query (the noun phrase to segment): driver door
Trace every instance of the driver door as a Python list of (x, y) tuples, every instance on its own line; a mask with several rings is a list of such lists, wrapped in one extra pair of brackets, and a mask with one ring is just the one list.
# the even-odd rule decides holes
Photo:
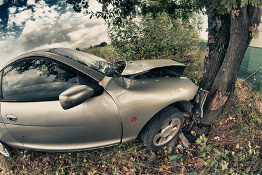
[[(2, 87), (3, 97), (1, 107), (1, 113), (6, 127), (10, 134), (23, 144), (25, 147), (40, 150), (78, 150), (105, 146), (120, 143), (122, 131), (121, 122), (116, 105), (109, 94), (105, 91), (89, 77), (69, 67), (50, 59), (35, 57), (13, 63), (4, 69), (2, 81)], [(87, 85), (95, 90), (95, 94), (89, 99), (77, 106), (67, 110), (62, 108), (58, 99), (59, 94), (71, 87), (79, 84), (83, 84)]]

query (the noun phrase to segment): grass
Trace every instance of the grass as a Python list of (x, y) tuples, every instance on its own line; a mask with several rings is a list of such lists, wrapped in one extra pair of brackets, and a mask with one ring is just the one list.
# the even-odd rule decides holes
[(249, 141), (248, 144), (248, 149), (237, 150), (237, 149), (233, 151), (228, 149), (221, 148), (219, 149), (215, 148), (213, 149), (211, 145), (208, 144), (207, 140), (204, 135), (199, 137), (196, 142), (200, 145), (200, 150), (201, 152), (200, 157), (204, 159), (205, 170), (204, 168), (203, 171), (204, 172), (208, 174), (210, 173), (221, 174), (237, 174), (242, 173), (240, 174), (251, 173), (260, 173), (261, 171), (261, 158), (258, 156), (261, 156), (259, 152), (258, 146), (253, 146)]
[[(262, 91), (254, 91), (252, 85), (241, 79), (237, 79), (235, 92), (227, 108), (222, 115), (222, 116), (212, 127), (212, 129), (207, 141), (198, 141), (200, 145), (200, 150), (202, 154), (206, 154), (203, 157), (206, 163), (205, 168), (205, 172), (209, 173), (226, 174), (262, 174), (262, 101)], [(213, 149), (206, 150), (205, 148), (207, 144), (211, 145)], [(206, 142), (206, 144), (202, 143)]]
[[(236, 85), (235, 92), (227, 108), (221, 116), (212, 126), (210, 133), (207, 137), (203, 137), (195, 143), (191, 143), (189, 148), (185, 157), (179, 160), (168, 162), (166, 147), (157, 152), (157, 162), (149, 165), (146, 161), (149, 157), (149, 151), (143, 144), (138, 141), (128, 143), (124, 143), (117, 146), (101, 149), (77, 152), (67, 153), (40, 152), (23, 150), (15, 150), (17, 156), (8, 160), (0, 156), (0, 174), (68, 174), (72, 175), (95, 174), (262, 174), (262, 93), (244, 80), (238, 79)], [(177, 58), (177, 60), (189, 65), (185, 73), (192, 78), (200, 78), (203, 62), (203, 53), (197, 51), (194, 55), (199, 61), (194, 61), (193, 56), (184, 57), (182, 61)], [(117, 60), (112, 51), (112, 46), (108, 46), (104, 48), (97, 48), (85, 51), (114, 61)], [(179, 153), (179, 149), (175, 149), (173, 153)]]
[(236, 91), (231, 103), (232, 105), (230, 118), (229, 119), (235, 120), (240, 124), (236, 126), (237, 135), (238, 134), (246, 138), (248, 138), (262, 135), (262, 129), (261, 131), (262, 125), (262, 91), (255, 91), (252, 89), (252, 85), (248, 84), (245, 80), (239, 79), (236, 84)]
[(148, 157), (147, 151), (146, 147), (142, 144), (138, 142), (134, 142), (130, 143), (126, 143), (116, 146), (108, 148), (87, 151), (67, 153), (57, 153), (39, 152), (23, 150), (16, 150), (16, 157), (12, 159), (6, 159), (1, 156), (1, 173), (4, 174), (71, 174), (95, 174), (99, 172), (99, 174), (122, 174), (126, 172), (138, 172), (139, 170), (148, 169), (150, 165), (143, 163)]

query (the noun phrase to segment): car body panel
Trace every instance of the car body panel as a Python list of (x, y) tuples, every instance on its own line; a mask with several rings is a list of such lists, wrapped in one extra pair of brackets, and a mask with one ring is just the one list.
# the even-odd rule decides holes
[(126, 62), (126, 66), (124, 70), (121, 75), (125, 76), (128, 75), (132, 75), (137, 74), (148, 71), (155, 68), (166, 67), (171, 66), (186, 67), (185, 65), (175, 61), (166, 59), (152, 59), (150, 60), (144, 60), (130, 61)]
[(10, 134), (6, 128), (4, 123), (2, 121), (0, 124), (0, 135), (1, 141), (6, 142), (8, 142), (8, 144), (13, 146), (16, 147), (23, 147), (23, 144), (18, 141)]
[[(122, 125), (116, 105), (110, 96), (105, 91), (102, 95), (88, 99), (82, 104), (67, 110), (62, 109), (59, 101), (31, 102), (2, 102), (2, 115), (7, 129), (13, 136), (27, 148), (42, 150), (48, 149), (49, 150), (72, 150), (87, 149), (120, 143), (122, 132)], [(11, 115), (18, 117), (16, 122), (9, 121), (6, 116)], [(13, 146), (11, 142), (7, 140), (5, 142)]]
[[(91, 149), (114, 145), (123, 142), (134, 140), (147, 123), (160, 111), (166, 107), (175, 103), (182, 102), (187, 102), (192, 105), (189, 101), (196, 97), (199, 87), (189, 79), (181, 76), (186, 65), (170, 60), (145, 60), (126, 62), (123, 72), (116, 77), (109, 77), (104, 74), (74, 60), (46, 50), (41, 51), (31, 52), (18, 57), (5, 64), (1, 69), (16, 61), (29, 58), (48, 58), (65, 64), (79, 71), (95, 80), (104, 90), (102, 94), (96, 94), (77, 106), (64, 110), (58, 100), (50, 101), (21, 102), (17, 101), (6, 101), (2, 100), (1, 107), (2, 122), (0, 121), (0, 140), (11, 146), (30, 149), (52, 151), (62, 151)], [(143, 76), (143, 73), (152, 74), (148, 71), (155, 71), (163, 72), (170, 68), (174, 68), (178, 71), (169, 76), (165, 74), (157, 76)], [(131, 119), (135, 117), (136, 121)]]
[[(120, 115), (122, 119), (123, 129), (123, 134), (122, 141), (124, 142), (134, 140), (145, 125), (154, 115), (167, 106), (173, 103), (180, 101), (188, 101), (193, 99), (198, 90), (198, 86), (193, 83), (192, 81), (187, 78), (183, 77), (172, 77), (149, 79), (142, 79), (134, 80), (122, 77), (120, 78), (106, 78), (99, 83), (108, 91), (115, 101), (119, 110)], [(132, 122), (131, 119), (134, 117), (138, 118), (136, 122)]]
[[(1, 118), (3, 117), (0, 117), (0, 123), (4, 123), (3, 119)], [(0, 108), (1, 106), (1, 101), (0, 103)], [(1, 110), (0, 109), (0, 111), (1, 111)], [(1, 113), (0, 115), (1, 116)]]

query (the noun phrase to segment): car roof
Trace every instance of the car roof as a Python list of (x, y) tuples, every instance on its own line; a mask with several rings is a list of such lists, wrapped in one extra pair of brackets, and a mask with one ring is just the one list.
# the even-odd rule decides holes
[[(19, 60), (20, 60), (32, 57), (41, 57), (48, 58), (61, 62), (82, 72), (83, 73), (88, 75), (92, 78), (97, 81), (99, 81), (105, 77), (105, 75), (99, 72), (92, 69), (87, 66), (80, 63), (75, 60), (56, 53), (51, 52), (49, 51), (53, 49), (44, 49), (40, 50), (29, 52), (14, 58), (15, 59), (12, 59), (2, 66), (1, 66), (0, 70), (4, 69), (4, 68), (10, 64)], [(67, 51), (72, 51), (72, 49), (62, 48)], [(91, 54), (87, 54), (87, 56), (89, 55)]]

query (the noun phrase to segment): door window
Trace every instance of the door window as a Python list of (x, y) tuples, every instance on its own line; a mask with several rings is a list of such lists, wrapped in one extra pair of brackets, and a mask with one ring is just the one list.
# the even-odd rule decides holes
[(20, 100), (24, 101), (45, 100), (56, 100), (62, 92), (71, 87), (78, 84), (78, 77), (77, 72), (73, 69), (66, 66), (60, 63), (47, 59), (32, 58), (16, 62), (12, 64), (5, 68), (3, 75), (2, 87), (3, 95), (3, 100)]

